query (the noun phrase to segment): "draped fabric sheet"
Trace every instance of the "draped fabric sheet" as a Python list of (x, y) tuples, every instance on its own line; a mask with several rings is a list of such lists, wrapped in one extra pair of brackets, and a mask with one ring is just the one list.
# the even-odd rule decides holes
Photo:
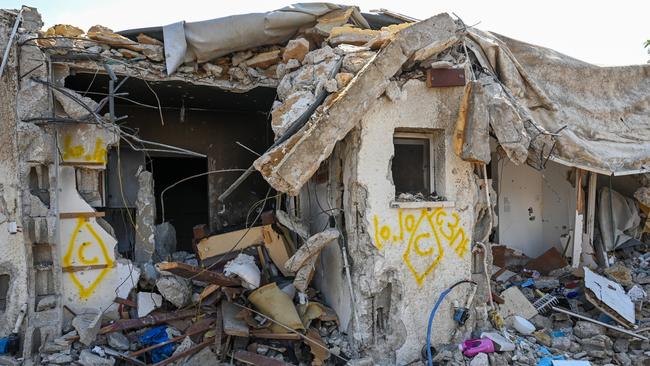
[[(504, 149), (513, 162), (520, 163), (526, 158), (534, 165), (542, 165), (547, 158), (563, 163), (606, 174), (628, 174), (650, 170), (650, 65), (641, 65), (618, 67), (601, 67), (577, 60), (547, 48), (532, 45), (494, 34), (470, 29), (466, 39), (466, 44), (490, 77), (478, 78), (483, 88), (472, 88), (482, 92), (481, 103), (506, 106), (509, 111), (502, 119), (496, 113), (499, 108), (482, 108), (484, 115), (473, 114), (474, 118), (483, 118), (490, 121), (491, 128)], [(481, 124), (470, 121), (462, 121), (466, 125)], [(497, 80), (501, 87), (490, 85)], [(471, 159), (471, 149), (465, 148)], [(497, 131), (508, 131), (503, 136)]]
[[(316, 24), (317, 18), (334, 10), (347, 8), (348, 7), (327, 3), (299, 3), (266, 13), (256, 13), (237, 15), (196, 22), (179, 22), (170, 24), (163, 27), (163, 32), (167, 73), (172, 74), (182, 63), (191, 61), (204, 62), (234, 52), (261, 46), (284, 43), (290, 39), (301, 27)], [(352, 15), (353, 20), (366, 26), (368, 25), (356, 8)]]

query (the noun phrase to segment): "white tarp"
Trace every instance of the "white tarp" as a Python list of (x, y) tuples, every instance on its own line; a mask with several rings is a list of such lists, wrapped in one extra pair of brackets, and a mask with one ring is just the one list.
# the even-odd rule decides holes
[[(288, 41), (301, 27), (314, 24), (317, 18), (334, 10), (347, 8), (348, 7), (327, 3), (299, 3), (266, 13), (256, 13), (237, 15), (203, 21), (187, 23), (183, 21), (163, 26), (163, 32), (167, 73), (171, 75), (182, 63), (191, 61), (204, 62), (234, 52), (265, 45), (278, 44)], [(368, 26), (356, 9), (352, 16), (355, 21), (363, 25)]]
[[(610, 212), (610, 189), (604, 186), (600, 191), (598, 203), (598, 218), (601, 237), (604, 245), (607, 251), (611, 251), (623, 244), (637, 234), (637, 230), (641, 222), (638, 205), (634, 199), (625, 196), (613, 190), (611, 192), (612, 203)], [(612, 230), (613, 223), (615, 230)]]
[[(518, 131), (522, 141), (508, 136), (508, 141), (499, 141), (520, 151), (524, 148), (530, 151), (527, 162), (541, 165), (552, 151), (552, 158), (558, 162), (606, 173), (622, 174), (650, 168), (650, 65), (641, 65), (621, 67), (601, 67), (577, 60), (547, 48), (531, 45), (502, 36), (473, 29), (468, 34), (468, 46), (478, 58), (481, 65), (499, 80), (520, 112)], [(504, 128), (513, 128), (514, 118), (497, 121)], [(555, 139), (539, 131), (554, 133), (560, 131)], [(494, 130), (496, 121), (490, 121)], [(514, 159), (518, 164), (522, 159)]]

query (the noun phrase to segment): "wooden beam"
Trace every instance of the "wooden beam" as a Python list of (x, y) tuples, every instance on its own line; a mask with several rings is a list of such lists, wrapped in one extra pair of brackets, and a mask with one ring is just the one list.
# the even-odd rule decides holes
[(102, 167), (106, 166), (106, 162), (95, 162), (75, 161), (63, 161), (58, 164), (61, 166), (85, 166), (98, 167)]
[(142, 328), (159, 324), (172, 320), (181, 319), (193, 316), (197, 313), (196, 309), (185, 309), (173, 312), (152, 314), (142, 318), (132, 319), (120, 319), (111, 324), (101, 328), (99, 334), (105, 334), (117, 331), (126, 330), (137, 328)]
[(105, 212), (102, 212), (94, 211), (92, 212), (76, 212), (60, 213), (59, 216), (62, 219), (86, 218), (88, 218), (95, 217), (93, 218), (101, 217), (105, 217)]
[(90, 265), (74, 266), (62, 267), (62, 272), (67, 273), (78, 272), (83, 271), (100, 269), (113, 268), (114, 264), (109, 265), (107, 264), (97, 264), (95, 265)]
[(220, 273), (199, 267), (192, 266), (184, 263), (176, 262), (162, 262), (155, 265), (160, 271), (166, 271), (181, 277), (223, 286), (239, 286), (241, 283), (237, 280), (226, 276)]
[(577, 269), (580, 265), (582, 249), (584, 217), (585, 201), (584, 192), (582, 185), (583, 177), (586, 171), (577, 168), (576, 175), (576, 208), (574, 226), (572, 261), (572, 267)]
[(282, 340), (301, 340), (300, 336), (294, 333), (272, 333), (268, 331), (254, 330), (250, 332), (250, 337), (257, 338), (267, 339)]

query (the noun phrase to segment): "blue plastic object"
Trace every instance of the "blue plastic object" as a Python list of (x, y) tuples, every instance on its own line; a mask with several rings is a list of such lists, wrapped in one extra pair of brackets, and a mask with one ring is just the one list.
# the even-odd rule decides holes
[(557, 360), (565, 360), (564, 356), (560, 355), (556, 356), (545, 357), (541, 358), (536, 365), (537, 366), (552, 366), (552, 361)]
[(463, 283), (470, 283), (476, 285), (474, 281), (463, 280), (456, 283), (447, 289), (442, 292), (436, 302), (429, 316), (427, 329), (426, 340), (427, 361), (428, 366), (433, 366), (433, 357), (431, 351), (431, 331), (433, 320), (438, 309), (440, 305), (449, 292), (454, 288), (459, 285)]
[[(141, 335), (139, 339), (141, 344), (146, 347), (149, 346), (162, 343), (170, 339), (166, 330), (166, 326), (159, 326), (157, 327), (153, 328)], [(173, 354), (174, 348), (175, 343), (171, 343), (150, 351), (151, 359), (152, 362), (157, 363), (169, 357)]]
[(8, 353), (8, 348), (9, 338), (7, 337), (3, 337), (5, 338), (0, 338), (0, 354), (4, 354)]

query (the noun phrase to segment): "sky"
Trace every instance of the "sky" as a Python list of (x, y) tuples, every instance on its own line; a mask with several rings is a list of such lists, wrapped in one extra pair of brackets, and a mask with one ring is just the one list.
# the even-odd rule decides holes
[[(646, 63), (650, 57), (642, 45), (650, 36), (650, 0), (545, 0), (536, 2), (517, 0), (457, 0), (451, 1), (403, 0), (399, 1), (377, 0), (357, 0), (340, 3), (359, 6), (362, 11), (383, 8), (421, 19), (443, 12), (455, 13), (467, 24), (481, 29), (496, 32), (526, 42), (551, 48), (584, 61), (603, 66), (614, 66)], [(45, 27), (61, 23), (73, 24), (85, 30), (96, 24), (104, 25), (116, 31), (135, 28), (164, 25), (182, 20), (195, 21), (216, 18), (229, 15), (273, 10), (291, 4), (291, 0), (257, 0), (209, 1), (187, 0), (180, 1), (154, 0), (0, 0), (0, 8), (19, 8), (22, 4), (37, 7), (43, 16)]]

